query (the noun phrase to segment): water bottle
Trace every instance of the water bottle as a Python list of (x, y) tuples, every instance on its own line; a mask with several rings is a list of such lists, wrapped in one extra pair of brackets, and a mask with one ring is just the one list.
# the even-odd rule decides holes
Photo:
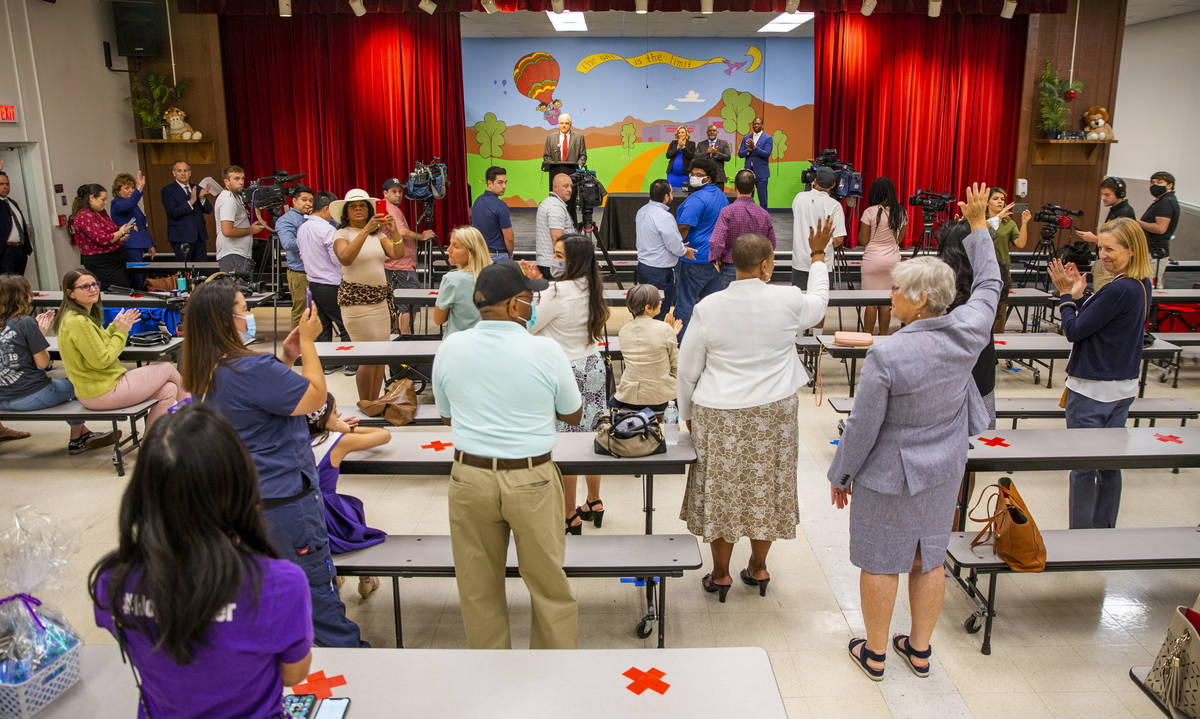
[(669, 401), (667, 407), (664, 412), (663, 429), (664, 436), (668, 445), (673, 445), (677, 443), (679, 430), (679, 415), (674, 401)]

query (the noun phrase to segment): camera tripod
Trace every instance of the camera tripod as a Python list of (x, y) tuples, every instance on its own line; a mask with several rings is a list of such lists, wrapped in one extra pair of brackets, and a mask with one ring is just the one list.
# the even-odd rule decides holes
[[(1042, 223), (1039, 240), (1030, 258), (1026, 264), (1026, 268), (1035, 270), (1033, 281), (1035, 285), (1043, 291), (1050, 291), (1050, 281), (1048, 267), (1055, 254), (1056, 244), (1055, 240), (1060, 228), (1056, 224)], [(1029, 273), (1025, 273), (1021, 280), (1021, 287), (1028, 287), (1031, 280)]]
[[(434, 262), (433, 247), (435, 242), (441, 260), (448, 262), (448, 258), (441, 240), (435, 235), (428, 240), (420, 242), (417, 249), (417, 267), (424, 270), (423, 286), (427, 289), (433, 289), (433, 272)], [(422, 213), (413, 224), (413, 230), (419, 234), (422, 223), (428, 222), (430, 229), (433, 229), (434, 207), (435, 199), (430, 197), (419, 200), (422, 206)]]
[(599, 247), (607, 270), (602, 279), (611, 278), (617, 285), (618, 289), (624, 289), (614, 263), (611, 258), (605, 245), (597, 241), (595, 233), (595, 227), (593, 219), (594, 208), (581, 204), (580, 209), (582, 220), (577, 229), (591, 240), (594, 247)]
[(922, 231), (919, 240), (913, 245), (912, 252), (910, 257), (914, 258), (923, 253), (936, 253), (937, 248), (935, 238), (935, 225), (937, 214), (937, 210), (925, 207), (922, 207)]

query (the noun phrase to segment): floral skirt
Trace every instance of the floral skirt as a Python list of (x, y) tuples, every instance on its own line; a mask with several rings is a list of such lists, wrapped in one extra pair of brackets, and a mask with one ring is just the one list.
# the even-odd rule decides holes
[(797, 393), (787, 398), (756, 407), (730, 410), (721, 410), (695, 405), (692, 420), (692, 439), (698, 458), (689, 471), (680, 518), (686, 522), (689, 531), (709, 542), (718, 539), (734, 542), (743, 537), (756, 540), (794, 539), (799, 518), (796, 479), (798, 459)]
[(586, 357), (571, 361), (572, 367), (577, 385), (582, 396), (583, 413), (580, 425), (568, 425), (560, 421), (556, 423), (558, 432), (590, 432), (594, 430), (596, 422), (604, 414), (607, 401), (606, 390), (606, 375), (604, 363), (600, 351)]

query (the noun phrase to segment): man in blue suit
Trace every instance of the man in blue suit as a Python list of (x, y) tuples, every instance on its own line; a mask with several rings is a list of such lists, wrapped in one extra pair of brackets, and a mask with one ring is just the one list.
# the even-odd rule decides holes
[[(0, 274), (11, 274), (24, 275), (28, 257), (33, 251), (29, 226), (24, 212), (10, 196), (11, 184), (7, 174), (0, 170)], [(4, 163), (0, 161), (0, 169)]]
[(745, 168), (755, 173), (758, 202), (765, 210), (768, 206), (767, 195), (768, 180), (770, 175), (769, 160), (773, 147), (773, 141), (771, 136), (764, 133), (763, 128), (763, 118), (755, 117), (751, 124), (752, 133), (744, 136), (739, 149), (738, 156), (745, 159)]
[(196, 262), (205, 260), (208, 235), (203, 215), (213, 213), (212, 204), (198, 186), (190, 183), (192, 170), (188, 162), (180, 161), (174, 164), (172, 171), (175, 181), (163, 187), (161, 191), (161, 201), (167, 216), (167, 238), (174, 251), (176, 262)]

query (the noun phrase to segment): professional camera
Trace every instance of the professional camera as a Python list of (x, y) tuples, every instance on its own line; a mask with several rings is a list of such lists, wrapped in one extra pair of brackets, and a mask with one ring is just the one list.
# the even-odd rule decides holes
[(596, 176), (596, 172), (583, 167), (572, 173), (570, 177), (573, 182), (577, 205), (582, 209), (590, 210), (601, 205), (607, 192)]
[(305, 177), (307, 173), (291, 174), (283, 170), (276, 170), (272, 175), (254, 180), (242, 190), (241, 197), (244, 204), (250, 208), (266, 210), (277, 210), (284, 207), (286, 203), (286, 194), (285, 186), (295, 182)]
[(421, 202), (442, 199), (445, 195), (448, 184), (447, 175), (447, 167), (438, 157), (434, 157), (432, 162), (427, 164), (416, 161), (414, 168), (409, 174), (406, 186), (406, 195), (409, 200)]
[(936, 193), (930, 190), (917, 189), (909, 199), (910, 206), (921, 208), (924, 211), (928, 211), (934, 213), (949, 212), (955, 201), (955, 195), (946, 193)]
[(829, 167), (834, 171), (837, 180), (830, 192), (831, 196), (839, 200), (848, 197), (862, 197), (862, 176), (853, 167), (850, 163), (839, 161), (837, 149), (826, 149), (819, 152), (817, 157), (810, 161), (810, 167), (802, 172), (801, 179), (807, 188), (811, 188), (819, 167)]
[(1083, 212), (1079, 210), (1072, 210), (1056, 205), (1047, 203), (1034, 215), (1033, 219), (1040, 223), (1056, 225), (1058, 229), (1070, 229), (1073, 225), (1072, 217), (1078, 217), (1082, 216)]

